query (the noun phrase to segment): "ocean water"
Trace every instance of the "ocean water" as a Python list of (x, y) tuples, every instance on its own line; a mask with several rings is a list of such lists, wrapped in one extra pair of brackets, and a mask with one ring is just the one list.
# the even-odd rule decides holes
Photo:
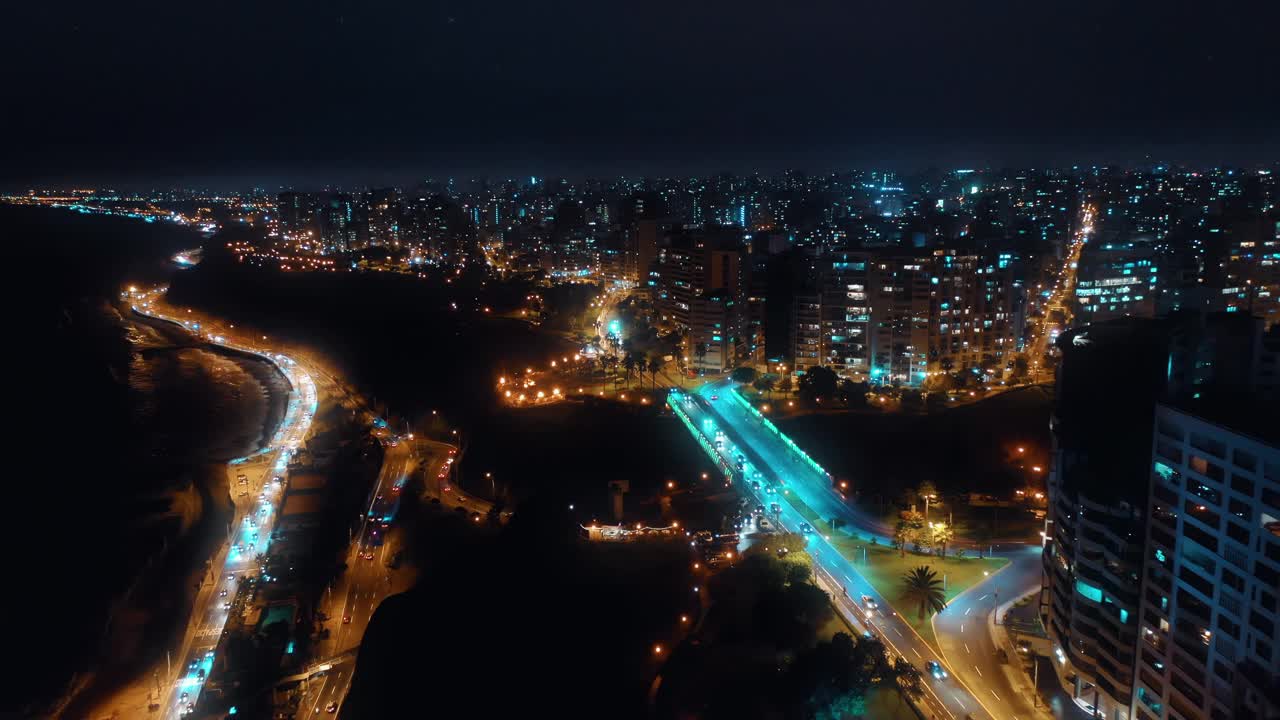
[(163, 281), (173, 270), (167, 259), (176, 251), (200, 245), (202, 237), (184, 228), (43, 209), (0, 206), (0, 241), (11, 269), (3, 330), (6, 341), (7, 481), (2, 496), (8, 511), (11, 562), (2, 607), (21, 658), (0, 682), (0, 717), (37, 715), (62, 695), (72, 679), (125, 661), (103, 653), (111, 638), (110, 619), (124, 592), (136, 584), (144, 567), (174, 542), (184, 523), (169, 504), (175, 494), (195, 495), (192, 483), (208, 475), (210, 466), (253, 451), (268, 437), (283, 408), (285, 382), (265, 362), (200, 348), (177, 332), (158, 329), (113, 305), (120, 289), (128, 284)]
[(126, 320), (126, 335), (133, 350), (128, 370), (129, 402), (137, 447), (135, 453), (163, 464), (174, 462), (225, 462), (251, 453), (265, 445), (279, 420), (280, 400), (289, 389), (277, 372), (266, 363), (182, 342), (175, 343), (169, 331), (161, 331), (144, 322)]

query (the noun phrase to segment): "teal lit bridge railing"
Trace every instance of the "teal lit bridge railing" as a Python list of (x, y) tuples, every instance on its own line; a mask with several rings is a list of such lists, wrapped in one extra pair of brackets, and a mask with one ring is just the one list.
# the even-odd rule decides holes
[(720, 454), (706, 437), (699, 429), (680, 405), (680, 401), (685, 395), (677, 390), (671, 390), (666, 401), (673, 411), (681, 420), (707, 454), (725, 474), (728, 478), (735, 478), (738, 474), (735, 470)]
[(815, 470), (831, 480), (832, 476), (785, 434), (780, 431), (773, 423), (733, 388), (729, 388), (729, 395), (762, 422), (763, 426), (772, 432), (779, 438), (793, 451)]

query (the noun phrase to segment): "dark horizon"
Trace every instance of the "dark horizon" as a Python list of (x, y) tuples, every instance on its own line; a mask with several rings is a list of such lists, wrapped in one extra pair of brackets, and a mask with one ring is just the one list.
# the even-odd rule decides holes
[[(54, 178), (23, 183), (16, 180), (0, 188), (0, 192), (19, 194), (35, 189), (68, 189), (87, 186), (133, 192), (187, 189), (242, 192), (256, 187), (267, 191), (300, 190), (354, 190), (381, 187), (410, 188), (423, 182), (521, 179), (535, 176), (542, 180), (599, 181), (625, 177), (646, 179), (762, 175), (770, 176), (796, 170), (813, 176), (857, 171), (886, 170), (909, 176), (920, 172), (971, 169), (983, 172), (1035, 170), (1069, 170), (1075, 167), (1109, 167), (1140, 171), (1159, 164), (1174, 169), (1202, 170), (1223, 169), (1255, 170), (1274, 167), (1280, 160), (1280, 145), (1201, 146), (1183, 153), (1184, 148), (1153, 148), (1126, 153), (1098, 151), (1049, 159), (1053, 153), (1022, 150), (1009, 155), (929, 152), (921, 148), (892, 154), (892, 159), (839, 163), (815, 161), (736, 166), (729, 162), (681, 167), (674, 163), (663, 164), (652, 160), (611, 171), (606, 169), (593, 170), (582, 164), (556, 171), (550, 166), (532, 162), (515, 168), (469, 165), (438, 166), (437, 171), (390, 167), (326, 168), (245, 174), (173, 175), (169, 174), (97, 176), (91, 174), (60, 179)], [(922, 157), (913, 162), (903, 161), (914, 154)], [(996, 157), (1012, 158), (997, 162)]]
[(1272, 87), (1279, 63), (1271, 49), (1272, 8), (1211, 9), (1144, 2), (1075, 4), (1067, 8), (1005, 3), (957, 7), (912, 3), (891, 7), (816, 6), (801, 11), (759, 2), (660, 3), (639, 9), (571, 0), (550, 9), (509, 2), (364, 8), (331, 3), (202, 11), (183, 6), (145, 14), (75, 0), (54, 6), (25, 5), (13, 10), (15, 34), (2, 52), (9, 68), (3, 135), (8, 141), (0, 182), (6, 188), (85, 183), (111, 186), (381, 184), (432, 176), (546, 176), (677, 175), (876, 166), (906, 171), (923, 167), (1130, 164), (1151, 160), (1207, 166), (1270, 163), (1280, 158), (1280, 98)]

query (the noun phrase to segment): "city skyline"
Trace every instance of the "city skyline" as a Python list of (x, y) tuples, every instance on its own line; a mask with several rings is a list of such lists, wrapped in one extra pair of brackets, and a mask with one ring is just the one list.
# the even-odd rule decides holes
[(336, 2), (139, 5), (68, 0), (7, 7), (0, 142), (0, 230), (18, 277), (9, 324), (17, 566), (6, 611), (16, 652), (0, 717), (166, 720), (458, 717), (897, 720), (1280, 720), (1280, 63), (1277, 2), (768, 2), (757, 0)]

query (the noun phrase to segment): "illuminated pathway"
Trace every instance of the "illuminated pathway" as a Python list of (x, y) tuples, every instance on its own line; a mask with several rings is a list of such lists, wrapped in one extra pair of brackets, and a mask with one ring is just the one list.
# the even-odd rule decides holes
[[(212, 582), (206, 577), (197, 596), (192, 616), (172, 668), (168, 693), (161, 707), (164, 718), (180, 718), (196, 705), (216, 659), (217, 646), (231, 613), (243, 611), (245, 595), (256, 582), (272, 582), (271, 578), (260, 573), (259, 561), (267, 552), (270, 542), (270, 528), (283, 493), (281, 479), (292, 455), (306, 438), (318, 405), (316, 386), (309, 374), (290, 357), (238, 344), (225, 337), (214, 336), (209, 338), (214, 343), (259, 357), (275, 365), (287, 378), (291, 387), (283, 420), (269, 444), (257, 453), (234, 460), (228, 465), (229, 486), (234, 497), (235, 511), (228, 540), (211, 561)], [(168, 317), (154, 309), (153, 302), (162, 290), (134, 294), (133, 310), (139, 314), (177, 324), (196, 334), (200, 333), (199, 323)]]

